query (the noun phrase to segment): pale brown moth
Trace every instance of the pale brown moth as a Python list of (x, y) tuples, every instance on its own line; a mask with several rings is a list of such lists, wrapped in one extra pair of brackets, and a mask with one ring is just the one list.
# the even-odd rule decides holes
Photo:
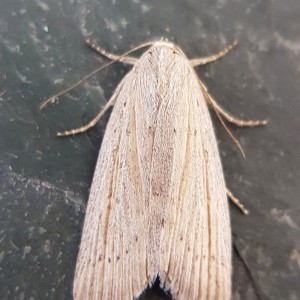
[[(241, 126), (265, 125), (266, 121), (244, 121), (236, 119), (223, 110), (208, 93), (194, 71), (194, 67), (214, 61), (226, 54), (236, 43), (229, 46), (219, 53), (208, 57), (189, 60), (178, 46), (164, 41), (142, 44), (150, 47), (139, 59), (125, 55), (121, 56), (110, 54), (90, 43), (92, 47), (111, 59), (133, 64), (133, 68), (124, 78), (103, 110), (88, 124), (78, 129), (58, 133), (59, 136), (80, 133), (95, 125), (107, 109), (114, 105), (106, 130), (99, 155), (90, 192), (76, 268), (73, 291), (74, 299), (135, 299), (159, 276), (162, 288), (171, 292), (173, 299), (214, 299), (225, 300), (231, 298), (231, 234), (229, 214), (225, 183), (214, 131), (206, 103), (211, 104), (227, 131), (238, 144), (224, 123), (223, 119)], [(228, 196), (246, 213), (245, 209), (228, 190)], [(55, 99), (56, 97), (44, 102), (42, 106)]]

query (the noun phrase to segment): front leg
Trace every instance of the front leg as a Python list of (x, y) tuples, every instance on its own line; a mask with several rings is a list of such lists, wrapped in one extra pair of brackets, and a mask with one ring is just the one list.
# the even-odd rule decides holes
[(130, 56), (126, 56), (122, 57), (119, 56), (108, 52), (99, 46), (93, 41), (89, 39), (86, 39), (85, 41), (88, 46), (98, 53), (106, 57), (111, 60), (117, 60), (122, 62), (128, 64), (134, 65), (137, 61), (138, 59), (134, 57)]

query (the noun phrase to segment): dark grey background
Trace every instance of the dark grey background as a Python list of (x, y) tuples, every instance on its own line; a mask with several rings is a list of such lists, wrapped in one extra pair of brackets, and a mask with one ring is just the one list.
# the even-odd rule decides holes
[(123, 76), (130, 68), (119, 63), (102, 72), (63, 98), (58, 105), (50, 106), (41, 113), (38, 108), (40, 101), (68, 86), (106, 61), (84, 45), (84, 36), (91, 36), (109, 51), (121, 53), (143, 42), (164, 36), (181, 46), (188, 57), (205, 56), (218, 51), (236, 37), (240, 45), (220, 61), (197, 69), (198, 74), (220, 104), (236, 116), (246, 118), (269, 118), (268, 126), (250, 129), (229, 126), (244, 146), (247, 157), (243, 158), (214, 116), (215, 125), (228, 186), (245, 204), (252, 213), (245, 218), (235, 207), (231, 206), (232, 228), (234, 240), (233, 277), (233, 299), (300, 299), (300, 208), (299, 197), (300, 137), (300, 80), (300, 5), (299, 0), (278, 1), (246, 0), (193, 1), (171, 0), (164, 1), (122, 0), (101, 1), (91, 0), (33, 1), (2, 0), (0, 14), (0, 178), (1, 182), (0, 209), (0, 299), (71, 299), (72, 281), (86, 203), (97, 156), (109, 114), (105, 116), (97, 127), (84, 134), (67, 138), (55, 138), (56, 131), (79, 126), (91, 119), (110, 96)]

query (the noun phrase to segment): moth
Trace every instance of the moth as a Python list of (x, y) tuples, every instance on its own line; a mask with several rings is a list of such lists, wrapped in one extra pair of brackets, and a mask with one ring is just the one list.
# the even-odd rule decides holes
[(245, 121), (234, 118), (222, 109), (207, 91), (195, 72), (194, 67), (214, 61), (226, 54), (237, 43), (235, 42), (216, 54), (208, 57), (189, 60), (177, 45), (164, 41), (142, 44), (150, 47), (139, 59), (128, 55), (118, 56), (108, 53), (90, 42), (90, 46), (112, 60), (119, 60), (133, 65), (132, 70), (125, 76), (104, 108), (90, 123), (80, 128), (57, 133), (61, 136), (83, 132), (96, 124), (107, 109), (114, 105), (104, 136), (95, 170), (86, 212), (79, 253), (77, 259), (73, 291), (74, 299), (135, 299), (158, 278), (163, 289), (169, 291), (174, 299), (220, 299), (225, 300), (231, 298), (231, 231), (227, 195), (246, 213), (246, 210), (226, 188), (216, 140), (207, 104), (211, 105), (226, 129), (231, 134), (223, 119), (241, 126), (253, 126), (265, 124), (265, 120)]

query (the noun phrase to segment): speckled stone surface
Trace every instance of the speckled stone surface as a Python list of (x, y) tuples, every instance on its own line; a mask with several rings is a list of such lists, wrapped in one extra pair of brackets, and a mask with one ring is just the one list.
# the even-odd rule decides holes
[[(71, 93), (62, 98), (59, 104), (47, 108), (41, 113), (38, 108), (40, 101), (66, 87), (106, 61), (85, 46), (83, 41), (85, 36), (90, 36), (109, 51), (121, 53), (140, 43), (163, 36), (180, 45), (188, 57), (205, 56), (218, 51), (237, 37), (240, 46), (219, 61), (196, 70), (214, 97), (231, 113), (242, 118), (269, 118), (268, 126), (253, 129), (230, 127), (245, 149), (247, 157), (243, 158), (214, 116), (215, 125), (228, 186), (251, 211), (247, 218), (231, 205), (231, 213), (234, 246), (233, 259), (233, 299), (300, 299), (300, 94), (300, 5), (298, 0), (278, 1), (238, 1), (234, 0), (204, 1), (168, 0), (164, 1), (122, 0), (84, 0), (41, 1), (37, 0), (2, 0), (0, 14), (0, 256), (0, 299), (72, 299), (72, 282), (86, 203), (97, 156), (109, 114), (104, 117), (97, 127), (82, 135), (61, 139), (55, 137), (56, 131), (79, 126), (91, 119), (110, 96), (123, 76), (130, 68), (117, 63), (83, 84)], [(155, 299), (148, 294), (143, 299)], [(155, 290), (156, 299), (162, 299)]]

